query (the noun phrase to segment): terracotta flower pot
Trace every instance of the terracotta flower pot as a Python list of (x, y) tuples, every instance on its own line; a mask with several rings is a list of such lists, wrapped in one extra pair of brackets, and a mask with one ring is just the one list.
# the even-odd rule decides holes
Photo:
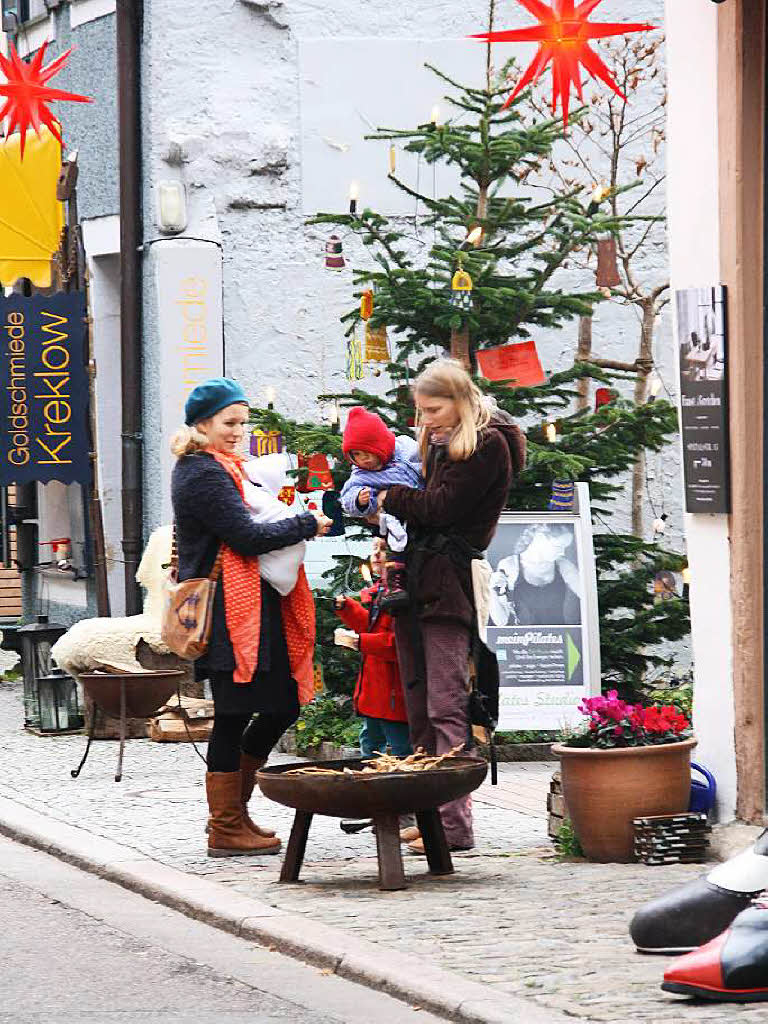
[(692, 738), (681, 742), (648, 746), (611, 749), (579, 748), (556, 744), (551, 749), (561, 759), (561, 776), (565, 803), (576, 834), (587, 857), (598, 862), (629, 862), (633, 860), (633, 819), (640, 816), (683, 813), (688, 809), (691, 785), (690, 758), (697, 741)]

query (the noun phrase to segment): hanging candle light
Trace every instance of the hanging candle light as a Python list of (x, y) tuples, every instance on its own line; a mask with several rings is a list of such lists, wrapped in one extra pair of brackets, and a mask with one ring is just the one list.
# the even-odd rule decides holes
[(472, 298), (473, 282), (471, 276), (460, 266), (456, 271), (453, 276), (451, 284), (451, 294), (450, 303), (455, 307), (464, 310), (470, 310), (472, 307)]
[(345, 262), (343, 254), (343, 248), (341, 239), (337, 235), (333, 234), (328, 239), (325, 244), (325, 267), (330, 270), (337, 271), (341, 271), (345, 266)]

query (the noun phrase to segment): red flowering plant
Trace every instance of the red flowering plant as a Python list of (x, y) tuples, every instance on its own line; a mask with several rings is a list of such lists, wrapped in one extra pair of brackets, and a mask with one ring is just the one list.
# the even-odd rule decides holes
[(646, 706), (629, 704), (619, 698), (616, 690), (611, 690), (604, 696), (585, 698), (579, 706), (579, 711), (588, 718), (585, 727), (565, 737), (563, 741), (566, 746), (607, 749), (612, 748), (644, 746), (682, 741), (691, 737), (691, 721), (673, 704)]

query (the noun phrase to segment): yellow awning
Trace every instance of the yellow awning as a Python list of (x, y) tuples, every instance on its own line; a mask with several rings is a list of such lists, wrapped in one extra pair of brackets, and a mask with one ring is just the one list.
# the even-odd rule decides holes
[(20, 137), (16, 132), (0, 144), (0, 285), (10, 287), (20, 278), (29, 278), (36, 287), (46, 288), (51, 286), (51, 260), (60, 243), (61, 230), (64, 224), (64, 206), (56, 198), (56, 186), (62, 159), (61, 146), (46, 127), (42, 127), (40, 139), (35, 135), (28, 136), (23, 162), (20, 157)]

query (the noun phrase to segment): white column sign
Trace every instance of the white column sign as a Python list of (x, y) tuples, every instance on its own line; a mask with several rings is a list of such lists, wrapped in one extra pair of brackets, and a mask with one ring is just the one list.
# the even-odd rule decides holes
[(154, 249), (160, 361), (161, 471), (163, 522), (171, 522), (170, 480), (174, 462), (169, 446), (172, 435), (184, 421), (184, 405), (189, 394), (200, 382), (223, 374), (222, 276), (221, 254), (219, 248), (214, 243), (191, 243), (178, 241), (157, 244)]

